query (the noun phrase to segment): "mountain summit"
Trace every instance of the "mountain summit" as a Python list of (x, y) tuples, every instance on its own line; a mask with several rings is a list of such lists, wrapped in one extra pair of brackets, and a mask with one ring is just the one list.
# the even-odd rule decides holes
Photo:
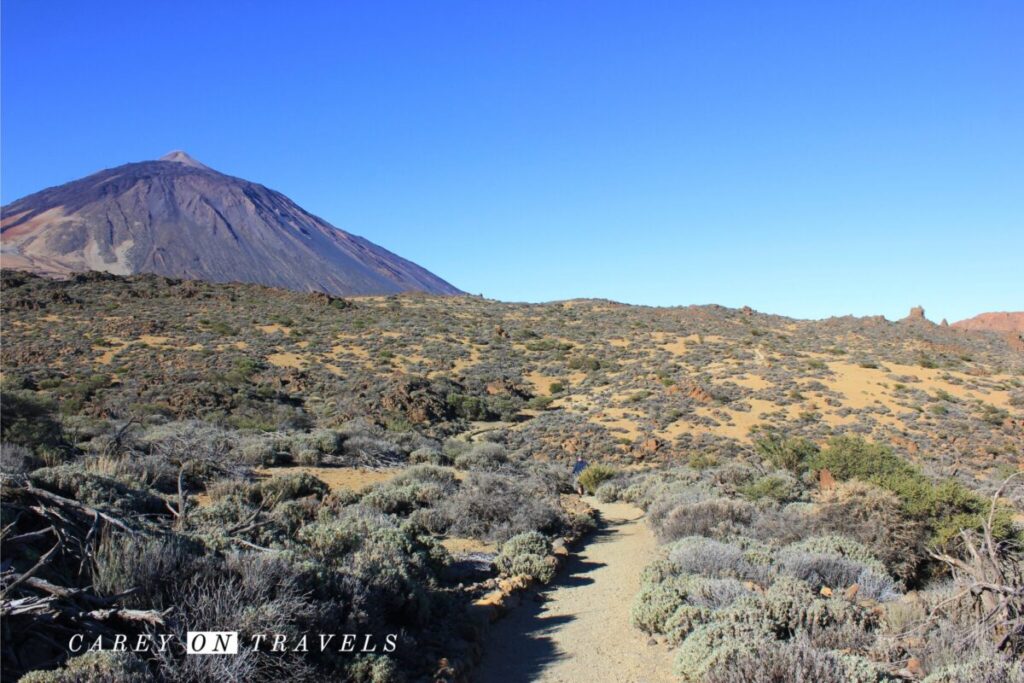
[(0, 209), (0, 259), (3, 266), (59, 277), (90, 269), (118, 274), (153, 273), (171, 277), (219, 282), (242, 281), (301, 291), (321, 291), (337, 295), (362, 295), (420, 291), (436, 294), (461, 294), (458, 289), (419, 266), (357, 236), (344, 232), (300, 207), (284, 195), (255, 183), (217, 172), (182, 151), (173, 151), (158, 160), (130, 163), (24, 197)]
[(182, 150), (175, 150), (163, 156), (158, 160), (163, 161), (171, 161), (185, 164), (194, 168), (198, 168), (208, 170), (212, 170), (207, 166), (199, 162)]

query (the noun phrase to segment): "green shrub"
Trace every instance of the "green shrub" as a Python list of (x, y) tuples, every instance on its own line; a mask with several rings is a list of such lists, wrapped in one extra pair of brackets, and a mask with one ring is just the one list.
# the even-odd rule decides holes
[[(703, 623), (714, 611), (727, 606), (750, 592), (734, 579), (719, 579), (690, 574), (665, 576), (660, 582), (643, 584), (634, 602), (631, 612), (631, 620), (634, 626), (647, 633), (672, 634), (678, 638), (684, 629), (688, 633), (698, 622)], [(675, 615), (682, 608), (684, 613)]]
[[(894, 454), (892, 449), (882, 445), (868, 443), (859, 437), (834, 437), (813, 461), (813, 470), (828, 469), (835, 478), (842, 481), (856, 479), (877, 485), (894, 493), (900, 500), (907, 515), (924, 523), (931, 533), (931, 543), (941, 547), (953, 542), (961, 529), (979, 529), (989, 509), (989, 501), (950, 478), (935, 483), (909, 463)], [(998, 539), (1009, 539), (1017, 534), (1010, 511), (1004, 507), (997, 510), (993, 532)]]
[(554, 564), (547, 559), (551, 549), (551, 544), (547, 537), (535, 531), (531, 531), (514, 536), (504, 543), (494, 561), (495, 565), (501, 573), (508, 576), (519, 575), (527, 575), (543, 583), (549, 583), (554, 576)]
[(770, 433), (755, 440), (754, 444), (757, 451), (776, 468), (787, 470), (798, 476), (802, 475), (808, 468), (809, 464), (819, 452), (818, 446), (804, 438), (786, 438), (778, 434)]
[(457, 482), (451, 470), (430, 465), (418, 465), (399, 475), (389, 482), (376, 485), (363, 495), (361, 502), (364, 506), (387, 514), (408, 515), (418, 509), (433, 506), (453, 493), (457, 487)]
[(60, 425), (54, 417), (55, 405), (50, 401), (40, 397), (29, 391), (5, 390), (0, 395), (0, 441), (19, 445), (34, 451), (47, 447), (58, 448), (63, 446), (63, 437)]
[(766, 499), (782, 503), (798, 500), (801, 496), (803, 491), (799, 481), (788, 473), (779, 472), (767, 475), (748, 485), (742, 487), (738, 490), (744, 497), (754, 501)]
[(544, 556), (551, 552), (552, 545), (548, 538), (542, 534), (535, 531), (531, 531), (514, 536), (502, 544), (499, 555), (510, 556), (520, 555), (526, 553)]
[(693, 630), (681, 644), (676, 655), (675, 669), (684, 682), (701, 683), (714, 671), (724, 669), (729, 662), (753, 651), (755, 647), (775, 640), (775, 634), (767, 625), (715, 620), (699, 626)]
[(592, 495), (596, 492), (598, 487), (604, 482), (615, 477), (618, 473), (616, 469), (610, 466), (605, 465), (598, 463), (588, 465), (580, 475), (578, 481), (587, 493)]
[(688, 593), (685, 580), (677, 576), (670, 576), (661, 582), (643, 585), (636, 597), (631, 612), (631, 622), (635, 627), (648, 634), (665, 634), (668, 620), (676, 610), (685, 605)]
[(153, 679), (151, 674), (143, 661), (130, 652), (106, 651), (90, 652), (68, 659), (61, 668), (47, 671), (33, 671), (18, 679), (25, 683), (144, 683)]
[(895, 478), (916, 475), (920, 476), (917, 470), (905, 460), (895, 455), (891, 448), (883, 445), (870, 443), (858, 437), (840, 436), (830, 440), (825, 448), (811, 459), (811, 467), (815, 470), (827, 469), (837, 480), (859, 479), (863, 481), (876, 482), (888, 481)]

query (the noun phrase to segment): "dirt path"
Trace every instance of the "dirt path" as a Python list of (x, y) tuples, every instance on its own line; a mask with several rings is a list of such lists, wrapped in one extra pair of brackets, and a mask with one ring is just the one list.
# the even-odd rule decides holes
[(653, 556), (656, 544), (638, 509), (622, 503), (604, 504), (591, 499), (590, 503), (601, 513), (602, 525), (573, 557), (555, 582), (545, 593), (543, 603), (528, 602), (517, 608), (494, 626), (485, 645), (485, 655), (475, 679), (481, 683), (514, 683), (532, 681), (551, 683), (668, 683), (676, 680), (672, 675), (672, 659), (665, 645), (648, 645), (648, 638), (630, 625), (630, 609), (639, 585), (639, 574)]

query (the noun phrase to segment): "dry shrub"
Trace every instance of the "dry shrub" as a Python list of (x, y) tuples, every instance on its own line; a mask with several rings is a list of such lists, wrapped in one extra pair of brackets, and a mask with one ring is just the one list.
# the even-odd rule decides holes
[(817, 510), (812, 520), (813, 526), (821, 532), (838, 534), (852, 538), (869, 548), (894, 576), (912, 585), (917, 577), (922, 564), (927, 558), (925, 547), (927, 532), (921, 523), (910, 519), (902, 512), (900, 500), (895, 494), (868, 483), (851, 481), (837, 484), (833, 490), (822, 492)]
[(445, 500), (438, 508), (450, 521), (450, 531), (455, 535), (501, 541), (523, 532), (535, 530), (547, 533), (556, 533), (568, 522), (559, 505), (557, 497), (547, 491), (544, 483), (528, 478), (520, 478), (473, 471), (456, 493)]

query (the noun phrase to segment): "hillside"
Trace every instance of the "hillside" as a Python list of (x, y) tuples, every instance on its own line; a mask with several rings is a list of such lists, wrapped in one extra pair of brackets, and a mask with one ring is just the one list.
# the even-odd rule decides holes
[(148, 273), (217, 282), (249, 282), (301, 291), (319, 291), (337, 295), (376, 294), (417, 291), (439, 294), (458, 294), (462, 292), (419, 266), (357, 236), (338, 229), (295, 204), (285, 196), (256, 183), (219, 173), (181, 152), (172, 152), (159, 160), (127, 164), (27, 196), (2, 208), (0, 255), (4, 267), (23, 269), (54, 277), (92, 270), (120, 274)]
[(1024, 312), (992, 312), (980, 314), (971, 318), (952, 323), (953, 328), (968, 330), (1001, 332), (1008, 333), (1024, 334)]
[[(1002, 335), (966, 332), (918, 319), (846, 318), (806, 321), (714, 306), (648, 308), (592, 299), (536, 305), (418, 294), (342, 298), (250, 285), (90, 273), (56, 281), (6, 269), (2, 275), (4, 539), (5, 678), (56, 664), (68, 655), (52, 645), (72, 629), (135, 634), (150, 629), (180, 637), (217, 619), (253, 634), (360, 633), (381, 644), (394, 633), (397, 650), (355, 653), (242, 650), (236, 658), (88, 654), (32, 681), (82, 680), (81, 671), (98, 671), (94, 680), (327, 679), (382, 682), (475, 680), (503, 680), (516, 670), (538, 680), (583, 680), (587, 665), (616, 662), (593, 680), (643, 680), (645, 660), (701, 683), (769, 679), (905, 681), (995, 680), (1020, 663), (1019, 555), (1024, 487), (1001, 484), (1024, 467), (1024, 356)], [(976, 599), (992, 600), (1006, 619), (979, 626)], [(579, 455), (592, 463), (579, 482), (589, 495), (581, 498), (568, 472)], [(496, 628), (490, 624), (513, 608), (521, 610)]]

